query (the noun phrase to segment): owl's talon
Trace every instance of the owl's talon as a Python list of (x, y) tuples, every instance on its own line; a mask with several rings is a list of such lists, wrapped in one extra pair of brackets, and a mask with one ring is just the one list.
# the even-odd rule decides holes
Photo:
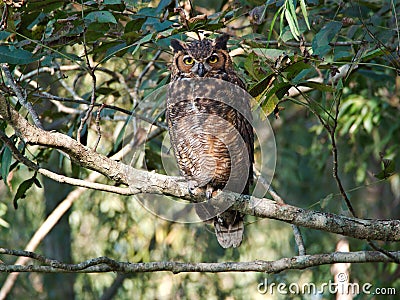
[(195, 192), (198, 187), (198, 183), (196, 181), (192, 180), (188, 181), (188, 190), (191, 195), (195, 195)]
[(213, 189), (211, 185), (207, 185), (206, 192), (206, 196), (207, 200), (210, 200), (212, 197)]

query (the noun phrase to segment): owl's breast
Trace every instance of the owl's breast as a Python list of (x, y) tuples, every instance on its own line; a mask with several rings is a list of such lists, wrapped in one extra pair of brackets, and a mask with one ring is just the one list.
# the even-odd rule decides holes
[[(209, 99), (199, 98), (195, 98), (176, 102), (172, 101), (167, 102), (167, 119), (170, 136), (174, 151), (181, 173), (185, 176), (198, 182), (199, 186), (204, 186), (210, 183), (215, 187), (222, 188), (229, 183), (231, 187), (228, 189), (235, 191), (235, 186), (240, 186), (247, 182), (250, 161), (249, 156), (248, 149), (237, 127), (240, 122), (238, 122), (238, 114), (235, 109), (224, 103)], [(243, 188), (237, 192), (242, 192)]]

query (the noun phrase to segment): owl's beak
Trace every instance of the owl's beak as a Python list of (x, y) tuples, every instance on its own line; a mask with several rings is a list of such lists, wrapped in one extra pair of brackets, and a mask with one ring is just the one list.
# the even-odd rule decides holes
[(198, 66), (197, 70), (197, 74), (201, 77), (205, 77), (204, 76), (206, 73), (206, 69), (203, 63), (199, 63)]

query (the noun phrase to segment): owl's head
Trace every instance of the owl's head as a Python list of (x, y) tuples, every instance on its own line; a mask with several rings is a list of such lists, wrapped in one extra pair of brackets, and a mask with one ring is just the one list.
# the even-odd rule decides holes
[(171, 39), (171, 46), (174, 52), (173, 65), (172, 71), (176, 74), (179, 73), (183, 77), (193, 78), (194, 77), (214, 77), (214, 74), (221, 73), (226, 73), (233, 66), (227, 48), (227, 43), (229, 36), (224, 34), (215, 39), (216, 40), (205, 39), (188, 43), (183, 42), (176, 39)]

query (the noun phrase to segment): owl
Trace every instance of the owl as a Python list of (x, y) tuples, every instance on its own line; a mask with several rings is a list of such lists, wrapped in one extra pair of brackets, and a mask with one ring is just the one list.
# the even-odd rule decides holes
[[(228, 35), (222, 35), (213, 40), (205, 38), (187, 43), (174, 39), (170, 40), (174, 55), (171, 67), (171, 90), (167, 98), (166, 116), (171, 143), (181, 174), (188, 179), (189, 189), (200, 188), (205, 189), (206, 199), (211, 199), (215, 191), (225, 189), (237, 193), (248, 194), (252, 182), (254, 155), (254, 135), (251, 123), (251, 112), (248, 98), (240, 96), (245, 94), (245, 85), (235, 73), (232, 61), (227, 48)], [(244, 230), (243, 215), (237, 211), (224, 207), (220, 210), (212, 206), (204, 205), (196, 206), (196, 211), (202, 220), (213, 220), (216, 236), (219, 243), (223, 248), (237, 247), (241, 244)], [(239, 101), (231, 101), (239, 95)], [(227, 89), (226, 85), (233, 87)]]

